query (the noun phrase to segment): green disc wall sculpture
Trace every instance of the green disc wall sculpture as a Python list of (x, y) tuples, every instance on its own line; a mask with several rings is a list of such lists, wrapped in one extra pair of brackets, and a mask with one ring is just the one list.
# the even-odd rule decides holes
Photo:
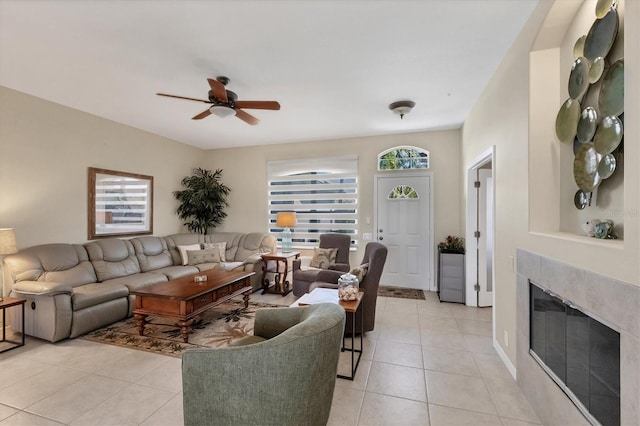
[(591, 199), (591, 194), (603, 180), (612, 176), (616, 169), (616, 164), (621, 160), (624, 128), (623, 116), (624, 112), (624, 58), (611, 58), (611, 52), (616, 40), (620, 26), (616, 0), (598, 0), (595, 9), (596, 18), (587, 34), (578, 38), (573, 47), (574, 60), (570, 73), (567, 87), (569, 96), (558, 110), (555, 125), (556, 135), (561, 142), (573, 144), (574, 161), (573, 168), (574, 180), (579, 189), (574, 197), (574, 204), (579, 210), (586, 207), (585, 199)]

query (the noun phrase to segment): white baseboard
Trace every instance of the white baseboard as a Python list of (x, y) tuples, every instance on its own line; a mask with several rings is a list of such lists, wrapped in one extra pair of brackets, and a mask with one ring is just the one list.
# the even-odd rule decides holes
[(493, 342), (493, 346), (494, 348), (505, 365), (514, 379), (515, 381), (517, 378), (517, 372), (516, 367), (512, 364), (510, 360), (496, 339), (494, 337)]

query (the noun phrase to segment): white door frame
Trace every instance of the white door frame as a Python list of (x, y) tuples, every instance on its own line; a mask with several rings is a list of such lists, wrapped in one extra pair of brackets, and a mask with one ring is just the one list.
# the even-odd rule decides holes
[(430, 267), (430, 275), (428, 281), (428, 287), (429, 291), (436, 291), (435, 271), (434, 236), (434, 200), (433, 189), (435, 186), (433, 181), (434, 177), (433, 172), (413, 172), (409, 171), (403, 172), (396, 171), (392, 173), (378, 174), (374, 175), (374, 227), (373, 240), (378, 241), (378, 203), (378, 179), (390, 177), (429, 177), (428, 181), (429, 189), (429, 220), (428, 227), (429, 239), (427, 249), (427, 254)]
[[(466, 219), (466, 223), (465, 240), (467, 241), (466, 260), (466, 282), (465, 286), (466, 290), (466, 306), (477, 306), (476, 290), (474, 288), (478, 271), (477, 264), (478, 260), (475, 248), (471, 249), (471, 242), (476, 240), (474, 234), (476, 229), (477, 219), (477, 208), (478, 199), (474, 184), (476, 180), (477, 170), (483, 166), (490, 163), (492, 164), (492, 174), (493, 204), (490, 208), (495, 212), (495, 184), (496, 180), (495, 155), (496, 147), (493, 145), (481, 154), (466, 168), (467, 178)], [(492, 305), (495, 306), (495, 296), (496, 292), (495, 279), (495, 249), (492, 261), (492, 269), (494, 273), (492, 277), (492, 281), (493, 296)], [(491, 228), (495, 231), (495, 214), (493, 214), (494, 222)], [(495, 234), (492, 239), (495, 243)]]

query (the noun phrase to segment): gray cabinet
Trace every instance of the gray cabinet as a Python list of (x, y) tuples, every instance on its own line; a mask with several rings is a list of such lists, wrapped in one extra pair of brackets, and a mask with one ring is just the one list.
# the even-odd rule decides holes
[(457, 253), (445, 252), (439, 249), (438, 262), (438, 294), (441, 302), (448, 302), (465, 303), (465, 255), (462, 253)]

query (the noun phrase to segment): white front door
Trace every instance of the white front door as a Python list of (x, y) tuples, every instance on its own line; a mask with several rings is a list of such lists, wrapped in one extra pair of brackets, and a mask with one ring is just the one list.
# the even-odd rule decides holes
[(380, 284), (390, 286), (412, 288), (426, 290), (435, 290), (435, 284), (432, 276), (433, 254), (432, 248), (431, 173), (425, 174), (408, 174), (404, 176), (376, 176), (376, 196), (375, 237), (377, 241), (387, 246), (388, 254)]

